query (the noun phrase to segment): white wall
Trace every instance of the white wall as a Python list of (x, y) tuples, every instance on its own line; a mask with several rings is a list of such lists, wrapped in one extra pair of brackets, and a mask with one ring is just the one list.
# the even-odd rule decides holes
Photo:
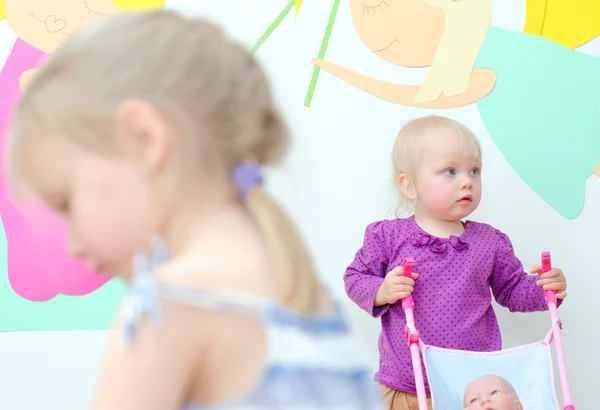
[[(347, 301), (343, 292), (342, 274), (361, 242), (365, 224), (386, 217), (393, 206), (388, 157), (395, 133), (404, 121), (426, 111), (397, 106), (366, 95), (322, 72), (311, 108), (304, 108), (303, 102), (312, 71), (309, 59), (317, 54), (333, 0), (306, 1), (297, 20), (288, 17), (258, 53), (266, 66), (294, 133), (294, 147), (283, 170), (272, 174), (271, 189), (287, 206), (299, 222), (313, 252), (323, 277), (346, 303), (357, 336), (372, 363), (376, 365), (379, 324)], [(594, 295), (600, 284), (598, 251), (600, 247), (600, 178), (589, 179), (585, 210), (577, 220), (567, 221), (553, 211), (528, 188), (508, 165), (492, 143), (476, 108), (471, 106), (441, 113), (463, 121), (475, 130), (482, 139), (485, 159), (484, 196), (481, 207), (472, 218), (492, 224), (509, 234), (526, 268), (537, 263), (542, 250), (552, 250), (554, 265), (562, 268), (568, 276), (569, 298), (559, 312), (564, 324), (563, 336), (573, 395), (577, 408), (592, 409), (597, 405), (593, 393), (600, 368), (600, 356), (593, 346), (599, 338), (600, 311)], [(47, 333), (0, 334), (0, 408), (26, 410), (78, 410), (85, 409), (102, 351), (105, 332), (51, 332)], [(167, 0), (169, 7), (215, 19), (237, 38), (251, 46), (288, 0), (222, 1)], [(425, 70), (394, 67), (373, 57), (358, 40), (352, 26), (346, 0), (342, 2), (327, 55), (327, 59), (344, 64), (352, 59), (355, 69), (390, 81), (416, 83), (424, 78)], [(506, 347), (540, 340), (547, 330), (549, 319), (547, 314), (511, 314), (498, 309)], [(520, 31), (524, 20), (523, 0), (495, 0), (493, 21), (496, 25)], [(0, 52), (9, 49), (14, 38), (4, 28), (0, 33)], [(600, 56), (600, 40), (582, 47), (585, 52)], [(516, 200), (507, 202), (507, 194)], [(501, 199), (504, 206), (494, 205)]]

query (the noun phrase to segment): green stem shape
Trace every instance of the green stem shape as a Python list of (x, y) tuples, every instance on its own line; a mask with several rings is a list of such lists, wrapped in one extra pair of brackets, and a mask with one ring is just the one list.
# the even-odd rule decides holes
[[(321, 45), (321, 47), (318, 56), (319, 59), (323, 60), (326, 52), (333, 28), (340, 0), (334, 0), (333, 3), (328, 22)], [(320, 72), (320, 68), (315, 66), (313, 72), (312, 76), (307, 93), (304, 105), (306, 107), (310, 107), (315, 90), (318, 78)]]
[(295, 0), (291, 0), (287, 5), (275, 19), (252, 48), (251, 49), (251, 53), (254, 54), (262, 45), (275, 30), (283, 20), (289, 13), (295, 5)]

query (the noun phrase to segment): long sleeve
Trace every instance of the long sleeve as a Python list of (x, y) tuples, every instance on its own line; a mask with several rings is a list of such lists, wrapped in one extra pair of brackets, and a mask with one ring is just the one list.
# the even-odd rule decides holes
[(370, 315), (377, 318), (384, 314), (389, 309), (389, 305), (385, 305), (377, 307), (374, 306), (375, 298), (378, 290), (382, 283), (387, 272), (388, 264), (388, 256), (386, 251), (384, 234), (383, 230), (384, 220), (370, 224), (366, 228), (362, 246), (357, 252), (353, 261), (348, 267), (344, 275), (345, 290), (349, 298)]
[(490, 286), (497, 302), (502, 306), (506, 307), (512, 312), (526, 312), (543, 311), (547, 309), (543, 289), (536, 284), (539, 276), (530, 274), (524, 271), (523, 266), (519, 259), (515, 255), (514, 250), (509, 238), (500, 231), (496, 231), (496, 251), (493, 271), (490, 280)]

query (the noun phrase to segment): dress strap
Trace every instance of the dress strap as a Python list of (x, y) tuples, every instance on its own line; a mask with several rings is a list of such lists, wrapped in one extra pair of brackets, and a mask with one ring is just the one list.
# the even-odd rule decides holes
[(127, 343), (132, 340), (142, 318), (146, 317), (150, 319), (154, 325), (160, 325), (161, 321), (160, 308), (160, 300), (162, 299), (194, 307), (230, 313), (254, 318), (262, 321), (269, 305), (270, 301), (248, 293), (219, 289), (197, 288), (155, 280), (151, 276), (139, 277), (132, 285), (122, 306), (121, 314), (123, 315), (125, 323), (125, 332), (124, 336)]
[(161, 324), (160, 298), (191, 306), (253, 317), (258, 319), (262, 319), (270, 301), (245, 292), (220, 289), (198, 288), (157, 280), (154, 273), (157, 267), (164, 263), (169, 256), (164, 247), (158, 243), (150, 254), (139, 254), (134, 259), (134, 274), (127, 293), (121, 306), (121, 316), (124, 323), (123, 341), (127, 346), (134, 337), (142, 319), (147, 317), (156, 327)]
[(158, 292), (159, 296), (167, 300), (201, 308), (221, 311), (253, 317), (260, 318), (270, 304), (270, 300), (245, 292), (220, 289), (195, 288), (163, 282), (158, 282)]

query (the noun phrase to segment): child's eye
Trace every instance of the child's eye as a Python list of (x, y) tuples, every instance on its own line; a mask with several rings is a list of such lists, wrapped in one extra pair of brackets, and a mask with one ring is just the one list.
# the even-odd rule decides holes
[(494, 395), (496, 395), (500, 393), (498, 390), (493, 390), (491, 394)]
[(445, 174), (452, 175), (456, 175), (456, 170), (453, 168), (449, 168), (444, 171)]
[(468, 403), (472, 404), (477, 402), (479, 400), (476, 398), (474, 398)]
[(67, 199), (59, 201), (56, 205), (56, 208), (59, 212), (64, 213), (68, 213), (69, 209), (69, 203)]
[(475, 168), (473, 169), (472, 169), (470, 173), (472, 175), (470, 176), (475, 176), (479, 175), (480, 172), (479, 169)]

